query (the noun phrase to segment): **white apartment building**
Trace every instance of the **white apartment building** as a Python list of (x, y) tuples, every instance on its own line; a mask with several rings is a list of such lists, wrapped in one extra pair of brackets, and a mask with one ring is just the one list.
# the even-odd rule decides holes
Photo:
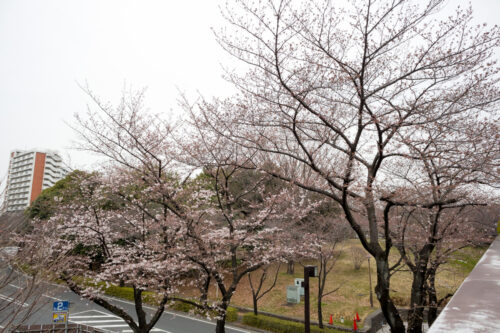
[(23, 210), (30, 205), (43, 190), (54, 185), (59, 180), (65, 177), (68, 172), (64, 165), (61, 157), (57, 152), (48, 150), (44, 151), (33, 150), (27, 151), (16, 150), (18, 151), (12, 151), (9, 166), (4, 207), (6, 211), (14, 211)]

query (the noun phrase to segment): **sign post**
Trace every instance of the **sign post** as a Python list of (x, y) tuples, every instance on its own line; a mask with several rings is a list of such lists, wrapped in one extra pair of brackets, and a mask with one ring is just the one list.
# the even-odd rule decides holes
[(309, 277), (318, 277), (318, 270), (317, 266), (304, 266), (304, 280), (303, 284), (304, 288), (304, 319), (305, 333), (310, 333), (310, 304), (309, 281)]
[(65, 325), (65, 333), (67, 333), (68, 329), (69, 305), (69, 301), (57, 301), (53, 303), (53, 323), (64, 323)]

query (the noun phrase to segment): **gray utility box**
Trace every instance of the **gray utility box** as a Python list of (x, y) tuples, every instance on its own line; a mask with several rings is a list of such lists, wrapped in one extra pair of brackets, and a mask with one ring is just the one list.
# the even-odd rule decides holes
[(292, 286), (287, 286), (287, 303), (292, 303), (296, 304), (300, 303), (300, 289), (301, 288), (294, 285)]
[(294, 281), (294, 285), (298, 287), (300, 287), (300, 296), (304, 296), (305, 292), (304, 294), (304, 289), (303, 285), (304, 279), (302, 278), (295, 278)]

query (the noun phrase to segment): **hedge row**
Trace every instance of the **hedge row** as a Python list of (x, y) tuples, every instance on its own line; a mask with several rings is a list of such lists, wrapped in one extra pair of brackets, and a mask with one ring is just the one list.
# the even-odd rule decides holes
[[(257, 316), (252, 313), (248, 313), (243, 316), (243, 323), (249, 326), (255, 327), (261, 329), (268, 330), (272, 332), (279, 333), (304, 333), (304, 324), (290, 321), (283, 320), (263, 315), (257, 315)], [(311, 333), (344, 333), (344, 332), (337, 330), (329, 328), (320, 329), (319, 327), (315, 326), (311, 326)]]
[[(128, 300), (134, 302), (133, 288), (129, 287), (122, 287), (111, 285), (104, 289), (105, 294), (111, 296)], [(193, 305), (179, 301), (175, 301), (172, 305), (169, 306), (171, 309), (182, 312), (191, 312), (202, 315), (202, 313)], [(143, 300), (145, 303), (153, 305), (158, 304), (158, 300), (155, 298), (155, 294), (151, 292), (143, 292)], [(226, 322), (234, 322), (238, 320), (238, 313), (235, 308), (229, 307), (227, 311), (226, 318)]]
[[(168, 307), (172, 308), (171, 309), (182, 312), (191, 312), (193, 313), (202, 315), (202, 314), (198, 308), (191, 304), (185, 303), (181, 301), (176, 301)], [(238, 311), (236, 308), (230, 307), (227, 310), (226, 317), (226, 321), (229, 322), (236, 322), (238, 319)]]
[[(106, 286), (106, 282), (102, 282), (96, 283), (87, 281), (86, 285), (102, 286), (103, 290), (106, 295), (127, 300), (134, 302), (134, 296), (132, 287), (122, 287), (111, 284)], [(176, 301), (168, 305), (171, 309), (182, 312), (191, 312), (196, 314), (203, 315), (200, 310), (193, 305), (180, 301)], [(143, 302), (152, 305), (158, 305), (158, 300), (155, 293), (151, 292), (143, 292)], [(236, 322), (238, 319), (238, 310), (232, 307), (227, 308), (226, 321), (229, 322)]]
[[(106, 295), (127, 300), (134, 302), (133, 288), (129, 287), (121, 287), (114, 285), (110, 285), (103, 290)], [(143, 292), (142, 294), (143, 298), (143, 302), (149, 304), (154, 305), (158, 304), (158, 300), (155, 298), (155, 294), (151, 292)]]

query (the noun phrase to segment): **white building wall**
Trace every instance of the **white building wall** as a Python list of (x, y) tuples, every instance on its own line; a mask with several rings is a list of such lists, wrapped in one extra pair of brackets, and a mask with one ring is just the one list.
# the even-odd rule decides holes
[(37, 152), (46, 154), (43, 177), (42, 190), (52, 186), (59, 180), (65, 177), (67, 172), (63, 165), (63, 161), (57, 152), (51, 151), (46, 151), (32, 150), (30, 151), (14, 151), (11, 157), (9, 164), (5, 202), (6, 211), (17, 211), (22, 210), (29, 206), (32, 191), (35, 163), (35, 157)]
[(28, 206), (31, 190), (35, 157), (35, 152), (30, 151), (26, 152), (22, 151), (16, 151), (10, 160), (6, 197), (6, 205), (7, 211), (12, 211), (21, 210)]

